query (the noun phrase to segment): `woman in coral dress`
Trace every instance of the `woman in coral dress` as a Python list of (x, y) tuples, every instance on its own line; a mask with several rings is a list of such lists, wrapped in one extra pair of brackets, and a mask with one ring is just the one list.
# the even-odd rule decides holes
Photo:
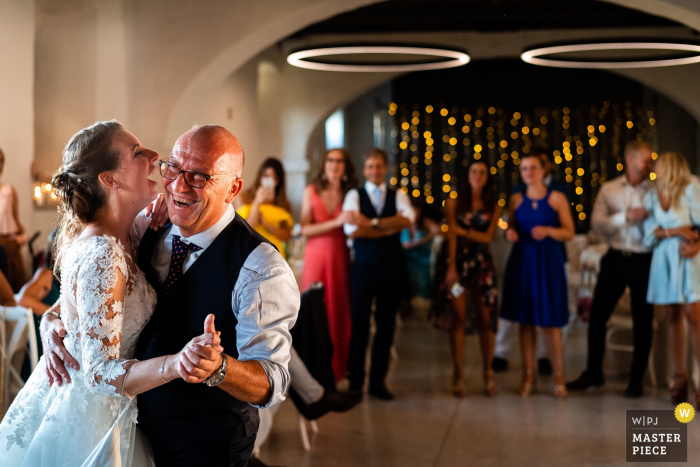
[(305, 188), (302, 205), (301, 232), (307, 239), (302, 277), (302, 291), (306, 290), (312, 283), (319, 281), (325, 285), (325, 298), (330, 334), (333, 345), (332, 365), (336, 381), (345, 378), (351, 327), (350, 301), (349, 294), (349, 254), (343, 229), (343, 223), (353, 223), (357, 213), (341, 210), (346, 192), (357, 185), (357, 178), (348, 152), (343, 149), (333, 149), (325, 153), (318, 173), (312, 184)]

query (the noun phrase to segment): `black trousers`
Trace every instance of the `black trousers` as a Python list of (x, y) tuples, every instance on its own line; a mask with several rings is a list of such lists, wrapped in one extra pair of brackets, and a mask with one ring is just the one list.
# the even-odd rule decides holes
[(257, 434), (257, 433), (251, 436), (243, 437), (236, 443), (234, 443), (230, 446), (229, 455), (229, 467), (245, 467), (248, 465), (248, 461), (254, 448), (254, 444)]
[(391, 347), (393, 343), (397, 313), (402, 295), (401, 288), (403, 281), (403, 268), (397, 267), (396, 263), (382, 264), (363, 262), (354, 262), (352, 269), (351, 302), (352, 329), (349, 350), (348, 364), (349, 380), (352, 388), (359, 388), (363, 385), (365, 377), (365, 356), (369, 339), (372, 302), (376, 297), (375, 319), (376, 333), (373, 341), (371, 357), (370, 386), (383, 385), (388, 370)]
[(605, 340), (607, 323), (618, 301), (627, 286), (630, 286), (633, 324), (633, 343), (634, 349), (629, 382), (640, 384), (647, 368), (653, 333), (652, 327), (654, 307), (646, 301), (652, 253), (636, 254), (628, 254), (611, 248), (601, 261), (600, 271), (592, 302), (588, 332), (588, 354), (587, 369), (593, 374), (602, 374), (602, 368), (605, 351)]

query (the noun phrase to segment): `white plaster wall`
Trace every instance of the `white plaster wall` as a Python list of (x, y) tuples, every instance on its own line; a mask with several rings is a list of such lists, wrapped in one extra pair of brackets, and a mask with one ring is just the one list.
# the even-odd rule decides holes
[(0, 146), (5, 154), (5, 164), (3, 181), (12, 184), (17, 188), (21, 220), (29, 232), (34, 228), (30, 168), (34, 152), (34, 50), (34, 4), (32, 0), (0, 0)]

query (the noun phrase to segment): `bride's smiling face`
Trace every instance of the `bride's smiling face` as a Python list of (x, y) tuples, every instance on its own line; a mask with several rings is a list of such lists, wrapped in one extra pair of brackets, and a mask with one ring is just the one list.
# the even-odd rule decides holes
[(139, 211), (147, 206), (157, 196), (158, 188), (158, 182), (150, 179), (151, 175), (156, 173), (156, 163), (158, 159), (158, 153), (143, 147), (139, 140), (131, 133), (125, 130), (113, 138), (112, 146), (119, 151), (119, 168), (114, 171), (113, 176), (120, 184), (121, 190), (118, 194), (118, 198), (124, 202), (134, 205)]

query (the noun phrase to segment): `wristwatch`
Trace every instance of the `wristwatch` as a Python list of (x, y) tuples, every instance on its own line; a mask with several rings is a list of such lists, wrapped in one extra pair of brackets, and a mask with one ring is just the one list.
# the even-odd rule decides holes
[(371, 219), (371, 227), (376, 229), (377, 227), (378, 229), (379, 222), (379, 218), (375, 218)]
[(210, 387), (214, 387), (219, 385), (223, 381), (225, 377), (227, 365), (227, 355), (222, 353), (222, 362), (219, 368), (212, 373), (208, 378), (203, 381), (203, 383)]

